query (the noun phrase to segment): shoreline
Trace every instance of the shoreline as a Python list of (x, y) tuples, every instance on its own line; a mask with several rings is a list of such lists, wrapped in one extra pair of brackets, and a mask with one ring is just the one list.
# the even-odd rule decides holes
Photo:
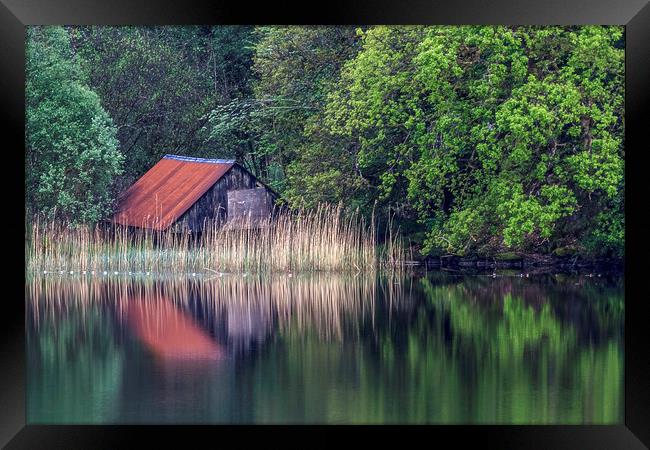
[(492, 256), (482, 257), (473, 256), (469, 257), (464, 257), (456, 255), (446, 255), (439, 257), (431, 257), (418, 261), (418, 265), (430, 268), (475, 269), (499, 269), (548, 270), (559, 269), (563, 271), (576, 271), (590, 269), (605, 271), (624, 271), (625, 265), (624, 259), (608, 258), (588, 258), (577, 255), (560, 257), (546, 254), (509, 254), (505, 256), (497, 254)]

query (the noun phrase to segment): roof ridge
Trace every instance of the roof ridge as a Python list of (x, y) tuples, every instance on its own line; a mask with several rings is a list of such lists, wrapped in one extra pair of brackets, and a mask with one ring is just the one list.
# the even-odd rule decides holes
[(182, 161), (193, 162), (205, 163), (220, 164), (233, 164), (237, 162), (235, 160), (219, 159), (213, 159), (193, 157), (184, 156), (180, 155), (166, 154), (162, 159), (170, 159)]

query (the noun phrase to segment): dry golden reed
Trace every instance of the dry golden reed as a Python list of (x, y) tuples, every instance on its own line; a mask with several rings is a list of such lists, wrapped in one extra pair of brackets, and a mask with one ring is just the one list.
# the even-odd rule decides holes
[(28, 227), (26, 239), (26, 266), (28, 271), (91, 271), (205, 273), (242, 272), (247, 273), (333, 271), (370, 272), (380, 269), (401, 269), (406, 255), (397, 235), (389, 226), (384, 245), (378, 250), (374, 219), (367, 221), (357, 212), (347, 213), (343, 207), (324, 205), (310, 211), (278, 212), (274, 217), (254, 224), (248, 221), (220, 226), (215, 221), (206, 221), (202, 233), (195, 235), (170, 231), (158, 231), (140, 228), (89, 226), (71, 226), (66, 223), (35, 218)]

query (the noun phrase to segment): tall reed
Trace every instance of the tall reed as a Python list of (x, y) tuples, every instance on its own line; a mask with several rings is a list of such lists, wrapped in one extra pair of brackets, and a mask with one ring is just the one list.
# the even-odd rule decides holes
[(374, 216), (368, 221), (357, 212), (348, 212), (341, 206), (323, 205), (308, 211), (282, 211), (265, 220), (255, 221), (249, 219), (220, 224), (215, 221), (206, 221), (200, 235), (138, 228), (95, 226), (75, 226), (57, 221), (48, 221), (36, 216), (28, 228), (26, 239), (26, 267), (32, 271), (74, 271), (191, 272), (249, 272), (253, 273), (334, 271), (367, 272), (379, 269), (398, 269), (403, 265), (405, 255), (397, 234), (389, 227), (382, 250), (378, 251)]

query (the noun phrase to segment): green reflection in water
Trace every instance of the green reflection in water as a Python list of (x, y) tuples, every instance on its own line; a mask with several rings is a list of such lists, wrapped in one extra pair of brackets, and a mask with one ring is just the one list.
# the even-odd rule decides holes
[[(290, 422), (311, 418), (315, 421), (365, 423), (511, 423), (515, 424), (550, 423), (621, 423), (623, 418), (623, 368), (622, 333), (600, 344), (585, 343), (572, 322), (562, 322), (553, 310), (551, 296), (535, 298), (536, 307), (509, 293), (492, 302), (472, 297), (479, 286), (471, 280), (457, 284), (435, 285), (424, 277), (415, 288), (414, 301), (408, 314), (394, 313), (393, 321), (377, 319), (378, 327), (358, 340), (331, 343), (318, 338), (317, 333), (284, 333), (273, 353), (262, 355), (250, 382), (256, 388), (252, 398), (257, 400), (255, 421), (277, 423), (279, 416)], [(609, 327), (622, 324), (623, 296), (586, 290), (578, 307), (594, 310), (599, 320), (595, 329), (581, 331), (599, 335)], [(563, 293), (555, 292), (556, 300), (562, 301)], [(425, 301), (417, 302), (422, 293)]]
[(116, 420), (115, 411), (123, 370), (123, 356), (113, 336), (112, 324), (106, 317), (107, 311), (93, 305), (83, 311), (60, 311), (55, 315), (46, 315), (39, 318), (37, 333), (28, 333), (28, 353), (30, 368), (28, 372), (27, 408), (27, 423), (104, 423)]
[[(302, 277), (265, 280), (226, 278), (215, 281), (169, 282), (98, 281), (81, 285), (65, 281), (44, 288), (31, 305), (28, 332), (28, 422), (48, 423), (451, 423), (518, 424), (623, 423), (623, 336), (624, 302), (622, 278), (596, 280), (581, 276), (540, 276), (535, 278), (458, 276), (438, 273), (403, 280), (338, 277)], [(124, 316), (134, 302), (167, 298), (181, 314), (227, 351), (228, 358), (211, 363), (161, 362), (139, 341)], [(153, 324), (164, 319), (153, 302), (148, 302)]]

